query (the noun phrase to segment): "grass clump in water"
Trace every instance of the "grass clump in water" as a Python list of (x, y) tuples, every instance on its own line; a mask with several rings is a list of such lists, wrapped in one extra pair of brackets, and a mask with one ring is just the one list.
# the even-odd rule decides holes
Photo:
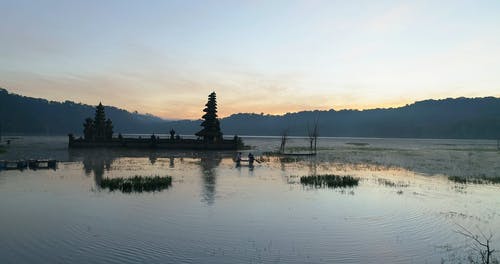
[(124, 193), (139, 192), (151, 192), (160, 191), (166, 189), (170, 187), (172, 183), (172, 179), (170, 176), (166, 176), (162, 177), (158, 176), (145, 177), (137, 175), (131, 178), (106, 178), (101, 180), (100, 187), (104, 189), (106, 188), (112, 191), (118, 190)]
[(288, 157), (284, 156), (286, 157), (281, 157), (279, 158), (280, 162), (285, 163), (290, 163), (297, 162), (298, 159), (294, 157)]
[(389, 187), (400, 188), (404, 188), (409, 187), (409, 185), (408, 183), (400, 182), (394, 182), (390, 180), (381, 178), (377, 178), (379, 179), (377, 180), (380, 185), (383, 185)]
[(485, 177), (487, 176), (472, 177), (454, 176), (449, 176), (448, 179), (456, 183), (467, 184), (500, 184), (500, 177)]
[(306, 185), (317, 187), (339, 188), (352, 187), (357, 186), (360, 180), (351, 176), (344, 176), (332, 175), (328, 175), (316, 175), (306, 176), (300, 177), (301, 184)]
[(361, 146), (368, 146), (369, 144), (370, 143), (358, 142), (348, 142), (344, 144), (348, 145)]

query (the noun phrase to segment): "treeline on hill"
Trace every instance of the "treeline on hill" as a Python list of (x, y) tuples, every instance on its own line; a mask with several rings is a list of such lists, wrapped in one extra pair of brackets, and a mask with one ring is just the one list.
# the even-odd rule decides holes
[[(486, 97), (484, 98), (464, 98), (420, 101), (413, 104), (397, 108), (362, 110), (364, 111), (352, 110), (306, 111), (281, 115), (237, 114), (221, 119), (221, 128), (225, 135), (269, 135), (279, 136), (287, 129), (289, 135), (306, 136), (308, 126), (312, 129), (317, 119), (320, 136), (369, 137), (445, 138), (464, 138), (495, 139), (500, 138), (500, 98)], [(82, 132), (84, 119), (94, 115), (94, 106), (85, 105), (67, 101), (62, 103), (27, 97), (9, 93), (5, 89), (0, 89), (0, 124), (4, 133), (17, 134), (37, 134), (62, 135), (71, 132), (79, 136)], [(200, 129), (200, 120), (167, 121), (151, 115), (133, 113), (114, 107), (105, 107), (106, 114), (113, 120), (115, 132), (128, 133), (167, 133), (172, 128), (182, 134), (193, 134)], [(200, 105), (200, 117), (202, 114)]]
[(312, 128), (317, 120), (320, 136), (354, 137), (391, 137), (414, 138), (438, 138), (495, 139), (500, 138), (500, 98), (486, 97), (484, 98), (464, 98), (420, 101), (413, 104), (397, 108), (364, 110), (318, 111), (306, 111), (295, 113), (290, 113), (280, 116), (249, 114), (236, 114), (224, 119), (221, 123), (223, 132), (235, 134), (277, 135), (288, 128), (290, 135), (307, 135), (307, 127)]
[[(84, 120), (88, 117), (94, 117), (95, 111), (95, 106), (86, 105), (69, 101), (61, 102), (50, 101), (43, 99), (22, 96), (10, 93), (6, 90), (0, 88), (0, 126), (4, 134), (25, 134), (48, 135), (64, 135), (70, 133), (77, 135), (82, 135)], [(152, 115), (133, 113), (115, 107), (105, 106), (105, 112), (107, 116), (112, 119), (116, 131), (124, 133), (167, 133), (170, 128), (167, 121)], [(192, 121), (177, 123), (177, 121), (171, 124), (181, 128), (187, 126), (191, 127)]]

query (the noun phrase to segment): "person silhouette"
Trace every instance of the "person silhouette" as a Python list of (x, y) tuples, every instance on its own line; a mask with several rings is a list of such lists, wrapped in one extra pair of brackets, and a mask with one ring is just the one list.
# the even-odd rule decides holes
[(251, 153), (249, 153), (248, 156), (249, 166), (253, 166), (254, 161), (255, 159), (253, 154)]
[(240, 152), (238, 152), (236, 158), (236, 166), (240, 166), (241, 164), (242, 157), (242, 153)]

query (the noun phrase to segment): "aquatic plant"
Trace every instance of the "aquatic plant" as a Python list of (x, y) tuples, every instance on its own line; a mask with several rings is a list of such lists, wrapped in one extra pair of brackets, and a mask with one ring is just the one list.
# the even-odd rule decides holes
[(468, 182), (466, 178), (465, 177), (457, 176), (448, 176), (448, 180), (458, 183), (466, 184)]
[(297, 158), (293, 157), (288, 157), (284, 156), (286, 157), (281, 157), (279, 158), (280, 162), (285, 163), (290, 163), (297, 162)]
[(396, 182), (391, 181), (391, 180), (381, 178), (377, 178), (379, 179), (377, 180), (380, 185), (384, 185), (388, 187), (398, 187), (402, 188), (409, 187), (409, 184), (400, 181)]
[(361, 146), (368, 146), (369, 144), (370, 143), (358, 142), (348, 142), (344, 144), (348, 145)]
[(307, 185), (317, 187), (340, 188), (357, 186), (360, 180), (351, 176), (341, 176), (330, 174), (325, 175), (318, 175), (304, 176), (300, 177), (300, 184)]
[(496, 177), (476, 176), (472, 177), (456, 176), (449, 176), (448, 179), (456, 183), (467, 184), (500, 184), (500, 177)]
[(277, 151), (264, 151), (263, 153), (262, 151), (262, 156), (269, 158), (274, 157), (280, 157), (283, 155)]
[(106, 178), (102, 179), (100, 183), (100, 187), (104, 189), (106, 188), (112, 191), (118, 190), (125, 193), (136, 192), (149, 192), (160, 191), (164, 189), (168, 189), (171, 185), (173, 179), (169, 176), (162, 177), (158, 176), (145, 177), (137, 175), (131, 178)]

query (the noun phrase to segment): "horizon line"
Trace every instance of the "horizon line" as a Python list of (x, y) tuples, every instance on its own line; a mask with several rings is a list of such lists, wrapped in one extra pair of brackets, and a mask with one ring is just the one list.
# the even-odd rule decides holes
[[(468, 97), (464, 96), (452, 97), (445, 97), (431, 98), (420, 100), (416, 100), (409, 103), (395, 104), (388, 106), (373, 107), (361, 108), (345, 108), (337, 110), (333, 108), (325, 109), (306, 109), (297, 111), (289, 112), (274, 113), (254, 112), (240, 112), (232, 113), (228, 115), (224, 116), (219, 116), (220, 119), (226, 118), (234, 115), (245, 114), (250, 115), (273, 116), (284, 116), (288, 114), (295, 114), (303, 112), (323, 112), (334, 111), (338, 112), (345, 111), (359, 111), (382, 110), (392, 109), (399, 108), (412, 105), (419, 102), (430, 101), (439, 101), (451, 99), (451, 100), (462, 99), (476, 99), (491, 98), (500, 99), (500, 97), (490, 95), (488, 96), (484, 96)], [(142, 113), (136, 110), (131, 110), (118, 106), (112, 105), (108, 105), (104, 104), (105, 107), (111, 107), (122, 110), (126, 111), (132, 114), (149, 115), (161, 119), (165, 121), (193, 121), (200, 120), (201, 117), (196, 119), (188, 118), (162, 117), (155, 114), (151, 113), (144, 112)], [(97, 105), (69, 100), (60, 101), (56, 100), (52, 100), (45, 98), (39, 97), (35, 97), (24, 95), (17, 93), (11, 92), (6, 88), (0, 86), (0, 91), (3, 90), (7, 92), (8, 94), (37, 99), (45, 100), (49, 102), (64, 103), (69, 102), (77, 104), (90, 106), (95, 107)]]

